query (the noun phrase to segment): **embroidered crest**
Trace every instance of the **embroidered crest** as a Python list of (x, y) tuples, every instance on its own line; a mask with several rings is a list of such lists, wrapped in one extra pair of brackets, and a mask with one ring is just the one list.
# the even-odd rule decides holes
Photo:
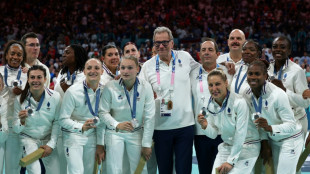
[(47, 109), (49, 112), (50, 108), (50, 102), (48, 102), (47, 105)]
[(281, 81), (285, 82), (287, 77), (287, 73), (285, 73), (283, 77), (283, 80)]
[(120, 94), (118, 97), (119, 100), (122, 100), (123, 98), (122, 94), (121, 96)]

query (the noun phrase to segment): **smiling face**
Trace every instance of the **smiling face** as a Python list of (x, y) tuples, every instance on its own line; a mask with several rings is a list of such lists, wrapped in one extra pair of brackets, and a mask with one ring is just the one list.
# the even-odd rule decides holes
[(252, 90), (259, 91), (261, 91), (260, 90), (264, 84), (266, 79), (267, 79), (267, 73), (262, 70), (264, 69), (260, 66), (256, 65), (252, 65), (248, 67), (247, 78), (248, 83)]
[(120, 66), (120, 70), (121, 78), (125, 81), (134, 81), (138, 73), (138, 67), (136, 63), (135, 62), (135, 61), (128, 59), (124, 59), (123, 61), (122, 59)]
[(277, 61), (282, 61), (288, 59), (288, 55), (289, 56), (291, 52), (290, 50), (288, 41), (284, 39), (278, 38), (277, 38), (273, 41), (272, 46), (272, 52), (273, 58)]
[(87, 61), (85, 65), (84, 72), (86, 79), (87, 84), (95, 83), (99, 83), (101, 75), (102, 75), (103, 71), (102, 66), (99, 60), (95, 59), (91, 59)]
[(231, 51), (240, 51), (241, 53), (243, 43), (245, 42), (245, 36), (243, 32), (240, 30), (236, 29), (232, 31), (229, 36), (228, 41), (228, 46), (230, 50)]
[(63, 61), (63, 65), (66, 66), (75, 66), (76, 64), (75, 57), (75, 55), (74, 51), (72, 47), (68, 46), (69, 47), (66, 47), (62, 56), (63, 60), (61, 61)]
[(8, 51), (7, 55), (5, 57), (7, 61), (8, 65), (14, 68), (18, 68), (20, 66), (23, 59), (23, 52), (22, 47), (16, 44), (13, 44)]
[(253, 42), (246, 42), (242, 48), (242, 58), (245, 63), (249, 64), (254, 61), (254, 60), (259, 58), (259, 53)]
[(105, 55), (103, 55), (103, 61), (106, 66), (111, 70), (115, 70), (118, 66), (119, 65), (120, 57), (118, 50), (115, 48), (109, 48), (108, 50), (107, 48)]
[(39, 70), (31, 70), (29, 73), (28, 82), (30, 87), (30, 91), (34, 92), (35, 91), (45, 90), (44, 89), (44, 84), (46, 80), (45, 76), (44, 78), (44, 73), (43, 71), (38, 69)]
[(228, 84), (227, 79), (225, 82), (220, 75), (211, 75), (213, 76), (208, 76), (208, 87), (211, 95), (218, 103), (222, 103), (224, 100), (227, 94), (227, 90)]

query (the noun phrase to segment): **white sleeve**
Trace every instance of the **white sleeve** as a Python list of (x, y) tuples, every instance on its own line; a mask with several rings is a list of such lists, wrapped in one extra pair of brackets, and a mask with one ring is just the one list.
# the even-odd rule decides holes
[(142, 147), (151, 147), (152, 145), (152, 139), (154, 130), (155, 120), (155, 104), (153, 92), (150, 84), (147, 83), (149, 82), (144, 82), (148, 84), (144, 85), (145, 89), (143, 89), (146, 93), (146, 97), (144, 105), (144, 129), (142, 141)]
[[(82, 128), (83, 124), (81, 123), (76, 122), (71, 119), (71, 115), (73, 112), (75, 108), (75, 103), (76, 103), (73, 92), (69, 89), (70, 90), (67, 90), (63, 98), (63, 99), (60, 111), (59, 121), (59, 125), (64, 128), (72, 132), (81, 133), (82, 133)], [(71, 89), (73, 89), (72, 87)]]
[(218, 136), (218, 132), (219, 132), (218, 128), (214, 123), (214, 118), (213, 116), (209, 116), (207, 119), (208, 124), (206, 128), (207, 129), (202, 129), (202, 132), (207, 136), (212, 139), (214, 139)]
[[(14, 110), (13, 121), (14, 119), (13, 124), (13, 131), (18, 134), (23, 131), (23, 130), (25, 127), (25, 125), (22, 125), (20, 121), (19, 116), (18, 116), (20, 111), (24, 109), (21, 108), (21, 105), (19, 101), (20, 100), (20, 96), (18, 97), (16, 97), (14, 101)], [(26, 125), (27, 123), (27, 118), (25, 123)]]
[(116, 129), (116, 128), (119, 123), (119, 122), (114, 119), (111, 115), (110, 113), (112, 102), (112, 93), (109, 88), (109, 86), (105, 86), (103, 90), (101, 103), (99, 109), (99, 116), (102, 121), (107, 125), (107, 127), (114, 129)]
[(55, 97), (55, 102), (57, 102), (55, 113), (55, 118), (52, 125), (51, 139), (48, 141), (47, 145), (53, 149), (56, 147), (58, 137), (59, 133), (59, 120), (58, 122), (59, 117), (61, 102), (60, 95), (58, 93), (56, 93), (52, 95), (56, 95), (58, 97)]
[(234, 137), (234, 143), (232, 147), (231, 152), (227, 159), (227, 162), (232, 165), (236, 164), (238, 160), (240, 153), (242, 149), (243, 144), (245, 141), (247, 131), (249, 115), (249, 108), (245, 100), (243, 99), (238, 99), (237, 101), (236, 99), (234, 104), (236, 115), (237, 113), (236, 120), (236, 131)]
[(305, 74), (302, 70), (298, 70), (296, 75), (294, 76), (295, 78), (293, 81), (294, 92), (288, 89), (286, 89), (286, 94), (287, 94), (290, 101), (290, 105), (291, 103), (293, 107), (301, 107), (305, 108), (309, 107), (310, 103), (310, 99), (303, 99), (302, 95), (305, 90), (308, 89), (307, 80)]
[(277, 99), (274, 106), (283, 123), (281, 124), (275, 125), (271, 125), (273, 131), (271, 136), (281, 139), (281, 137), (286, 137), (292, 135), (292, 133), (294, 133), (296, 129), (296, 122), (294, 116), (294, 114), (289, 103), (289, 101), (287, 95), (283, 92), (285, 91), (281, 91), (277, 97)]

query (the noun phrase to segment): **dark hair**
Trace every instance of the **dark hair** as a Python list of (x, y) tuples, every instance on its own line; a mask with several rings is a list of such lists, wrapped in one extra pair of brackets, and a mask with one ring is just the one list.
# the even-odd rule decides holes
[(122, 50), (124, 55), (125, 50), (124, 50), (126, 46), (130, 45), (134, 45), (137, 49), (138, 51), (138, 49), (135, 43), (130, 41), (126, 43), (124, 44), (126, 45), (124, 45)]
[(29, 85), (28, 80), (30, 72), (36, 70), (41, 70), (43, 72), (45, 79), (46, 77), (46, 71), (44, 67), (40, 65), (34, 65), (30, 68), (29, 69), (27, 73), (27, 80), (25, 88), (23, 89), (21, 95), (20, 99), (20, 103), (23, 103), (27, 96), (28, 95), (30, 86)]
[(116, 48), (116, 49), (118, 48), (114, 45), (109, 44), (105, 46), (102, 48), (102, 56), (105, 56), (107, 50), (111, 48)]
[[(73, 44), (68, 46), (71, 47), (74, 51), (76, 66), (76, 70), (78, 70), (83, 71), (85, 64), (88, 59), (87, 53), (85, 49), (81, 46), (76, 44)], [(67, 73), (68, 69), (68, 66), (64, 66), (62, 69), (61, 74)]]
[(288, 48), (291, 52), (291, 41), (287, 38), (289, 37), (284, 36), (280, 36), (278, 37), (277, 37), (273, 40), (272, 44), (273, 44), (275, 40), (286, 40), (286, 41), (288, 44)]
[(4, 86), (4, 81), (3, 76), (0, 72), (0, 79), (2, 82), (2, 86)]
[(246, 40), (242, 46), (242, 47), (246, 46), (244, 45), (248, 43), (253, 43), (258, 52), (258, 56), (260, 56), (257, 58), (261, 58), (262, 56), (262, 47), (258, 44), (260, 43), (253, 41), (255, 40), (249, 39), (251, 40)]
[(25, 46), (26, 44), (26, 39), (29, 38), (38, 38), (37, 34), (33, 32), (28, 32), (30, 33), (26, 33), (23, 37), (22, 35), (21, 41)]
[(216, 53), (220, 52), (219, 51), (218, 45), (217, 44), (215, 40), (216, 39), (211, 38), (207, 38), (200, 44), (200, 48), (202, 44), (207, 41), (210, 41), (214, 43), (214, 45)]
[(27, 54), (26, 56), (26, 51), (24, 46), (21, 42), (14, 40), (12, 40), (7, 43), (5, 48), (4, 49), (4, 55), (3, 53), (4, 57), (4, 63), (7, 64), (6, 55), (7, 57), (8, 52), (12, 45), (17, 44), (21, 46), (23, 54), (23, 59), (21, 63), (22, 67), (26, 66), (25, 65), (26, 58)]
[(269, 66), (269, 65), (268, 61), (261, 59), (260, 60), (256, 60), (252, 62), (249, 66), (248, 70), (249, 70), (251, 66), (257, 66), (261, 67), (262, 70), (264, 74), (268, 74), (267, 71), (267, 70)]

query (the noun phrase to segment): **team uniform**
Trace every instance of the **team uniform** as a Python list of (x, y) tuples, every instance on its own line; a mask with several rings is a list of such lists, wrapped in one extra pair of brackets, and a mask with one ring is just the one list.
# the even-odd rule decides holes
[(5, 148), (5, 141), (7, 140), (8, 134), (8, 125), (6, 116), (7, 112), (7, 105), (5, 101), (1, 95), (2, 94), (2, 90), (0, 93), (0, 173), (3, 173), (4, 166)]
[(286, 93), (289, 99), (290, 104), (295, 116), (297, 123), (302, 125), (302, 128), (304, 137), (305, 137), (307, 132), (308, 126), (308, 121), (307, 116), (304, 108), (308, 108), (310, 104), (310, 99), (303, 99), (302, 94), (308, 87), (306, 77), (304, 72), (303, 69), (293, 62), (288, 59), (287, 59), (285, 64), (279, 72), (274, 72), (275, 70), (275, 62), (271, 62), (268, 71), (268, 73), (270, 77), (272, 76), (282, 81), (283, 84), (286, 89)]
[[(177, 51), (173, 50), (171, 61), (168, 65), (158, 57), (158, 55), (145, 62), (140, 73), (140, 76), (149, 82), (157, 96), (155, 102), (156, 108), (154, 137), (156, 158), (158, 163), (159, 173), (171, 173), (173, 169), (173, 153), (175, 153), (175, 167), (177, 173), (190, 173), (191, 171), (193, 138), (194, 134), (194, 126), (195, 122), (192, 110), (191, 100), (190, 79), (189, 73), (199, 65), (190, 55), (190, 54), (184, 51)], [(171, 107), (167, 105), (174, 105)]]
[[(45, 65), (46, 64), (41, 63), (37, 58), (34, 65), (39, 65), (43, 66), (46, 71), (46, 79), (47, 79), (45, 83), (45, 87), (48, 88), (49, 88), (51, 79), (49, 68)], [(25, 62), (25, 67), (29, 68), (28, 69), (32, 67), (28, 64), (26, 63)]]
[[(136, 78), (136, 82), (134, 87), (130, 91), (126, 92), (124, 88), (123, 79), (112, 81), (105, 86), (103, 93), (102, 102), (100, 106), (100, 117), (107, 126), (105, 138), (106, 152), (106, 163), (107, 173), (112, 174), (122, 174), (129, 171), (123, 171), (123, 165), (127, 165), (123, 161), (123, 157), (125, 153), (128, 155), (129, 166), (124, 166), (125, 169), (129, 169), (130, 173), (134, 173), (140, 160), (142, 146), (151, 148), (152, 144), (152, 137), (154, 129), (154, 124), (155, 106), (153, 92), (149, 83), (144, 80)], [(116, 129), (118, 124), (125, 121), (133, 121), (134, 117), (138, 124), (133, 128), (135, 128), (133, 132), (129, 132)], [(142, 173), (147, 173), (145, 165)], [(134, 105), (136, 105), (136, 110), (134, 110)], [(129, 105), (128, 99), (130, 101)]]
[[(207, 79), (208, 73), (201, 65), (193, 70), (190, 75), (191, 83), (191, 87), (193, 98), (194, 109), (195, 125), (195, 131), (194, 142), (196, 153), (198, 163), (199, 173), (211, 173), (213, 164), (217, 153), (217, 149), (218, 145), (222, 142), (220, 135), (214, 140), (213, 140), (208, 137), (202, 132), (201, 127), (197, 120), (197, 117), (200, 113), (204, 106), (206, 109), (208, 99), (210, 98), (210, 94), (208, 88), (208, 83)], [(226, 67), (219, 65), (216, 67), (223, 69), (228, 78), (229, 83), (232, 77), (228, 75)]]
[(209, 99), (207, 109), (207, 117), (208, 125), (206, 129), (201, 129), (203, 133), (209, 137), (214, 139), (219, 133), (224, 142), (218, 146), (218, 153), (215, 160), (213, 167), (212, 173), (215, 174), (217, 168), (226, 162), (232, 165), (233, 167), (229, 174), (252, 173), (253, 168), (260, 151), (260, 138), (259, 133), (253, 122), (249, 116), (249, 111), (248, 106), (245, 100), (239, 95), (232, 93), (228, 93), (223, 103), (221, 108), (212, 98)]
[(242, 63), (238, 70), (237, 68), (235, 73), (230, 86), (230, 91), (231, 91), (237, 94), (242, 95), (243, 95), (250, 90), (250, 87), (247, 81), (247, 72), (249, 65), (244, 63), (242, 60)]
[[(22, 72), (21, 67), (17, 68), (18, 69), (9, 67), (11, 66), (6, 65), (4, 66), (0, 66), (0, 73), (3, 75), (4, 79), (4, 88), (2, 92), (2, 96), (7, 105), (7, 111), (6, 115), (5, 115), (8, 127), (8, 137), (6, 141), (5, 142), (5, 146), (0, 146), (0, 151), (3, 151), (5, 148), (5, 168), (6, 174), (19, 173), (20, 169), (19, 162), (21, 156), (20, 143), (19, 136), (12, 129), (13, 125), (14, 105), (14, 100), (16, 97), (12, 90), (13, 88), (12, 83), (14, 80), (18, 80), (18, 84), (19, 88), (24, 89), (25, 86), (27, 81), (27, 74)], [(16, 154), (17, 155), (12, 155), (12, 154)]]
[[(14, 106), (14, 124), (13, 128), (15, 132), (19, 134), (23, 155), (24, 156), (28, 155), (36, 150), (42, 145), (47, 145), (53, 149), (57, 148), (56, 147), (57, 139), (59, 131), (59, 126), (58, 121), (59, 113), (61, 102), (60, 95), (55, 91), (45, 89), (41, 97), (39, 102), (35, 101), (31, 94), (26, 97), (25, 101), (21, 105), (20, 100), (20, 95), (15, 99)], [(59, 170), (59, 164), (57, 151), (53, 151), (48, 157), (42, 158), (46, 171), (46, 173), (51, 173), (56, 174), (60, 173)], [(26, 167), (29, 174), (41, 174), (41, 169), (39, 161), (36, 161)], [(25, 125), (21, 125), (20, 120), (18, 115), (20, 111), (29, 108), (29, 107), (33, 109), (33, 114), (26, 117)]]
[[(77, 83), (71, 86), (66, 92), (63, 98), (62, 106), (61, 107), (60, 124), (63, 135), (64, 152), (66, 156), (67, 164), (67, 174), (89, 174), (93, 172), (95, 160), (96, 145), (104, 145), (104, 128), (100, 122), (97, 126), (97, 128), (93, 128), (83, 132), (82, 127), (86, 120), (91, 119), (97, 118), (96, 111), (100, 105), (95, 104), (99, 102), (102, 94), (102, 89), (100, 84), (95, 92), (90, 88), (87, 85), (85, 81)], [(96, 112), (93, 115), (93, 110)], [(86, 89), (87, 93), (84, 93)]]
[(114, 79), (119, 73), (120, 72), (116, 71), (116, 74), (113, 74), (109, 69), (103, 62), (102, 65), (104, 71), (102, 75), (101, 76), (100, 83), (103, 85), (107, 84), (109, 81), (114, 80)]
[(269, 140), (272, 150), (272, 155), (274, 164), (275, 172), (279, 174), (292, 174), (296, 172), (296, 166), (300, 155), (302, 150), (304, 140), (303, 139), (301, 125), (296, 123), (293, 112), (290, 106), (288, 98), (284, 91), (271, 83), (267, 82), (263, 87), (260, 98), (258, 99), (254, 97), (251, 91), (246, 93), (245, 97), (250, 107), (250, 111), (251, 115), (258, 112), (255, 108), (257, 105), (259, 109), (259, 103), (261, 103), (261, 108), (260, 117), (264, 118), (268, 121), (268, 125), (271, 125), (272, 129), (272, 133), (266, 133), (263, 129), (259, 129), (262, 140)]
[[(65, 77), (67, 79), (64, 81), (69, 81), (69, 84), (74, 85), (72, 84), (83, 82), (81, 81), (85, 80), (85, 76), (83, 72), (84, 71), (76, 71), (72, 74), (69, 73), (69, 72), (62, 74), (61, 73), (62, 69), (57, 77), (55, 85), (55, 91), (56, 91), (60, 94), (61, 98), (63, 97), (65, 92), (63, 90), (60, 85), (61, 79), (62, 81)], [(65, 154), (63, 150), (64, 148), (62, 138), (62, 131), (60, 131), (57, 143), (57, 149), (60, 162), (60, 170), (61, 174), (66, 174), (67, 172), (67, 164)]]
[(242, 64), (242, 59), (237, 62), (234, 62), (232, 58), (231, 60), (230, 53), (226, 53), (221, 55), (217, 58), (217, 62), (218, 64), (226, 62), (230, 62), (234, 63), (235, 67), (235, 69), (239, 69), (239, 68)]

